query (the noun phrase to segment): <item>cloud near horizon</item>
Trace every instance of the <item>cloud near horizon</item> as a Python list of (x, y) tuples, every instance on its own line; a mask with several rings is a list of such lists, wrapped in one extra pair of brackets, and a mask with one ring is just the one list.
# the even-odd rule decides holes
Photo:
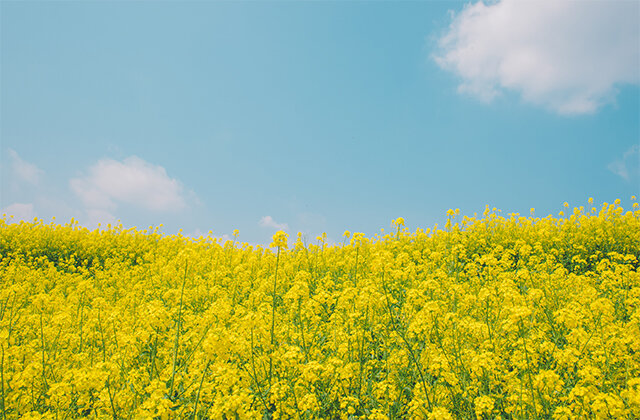
[(271, 216), (265, 216), (260, 219), (259, 224), (261, 227), (270, 228), (278, 230), (288, 230), (289, 228), (288, 224), (286, 223), (279, 223), (274, 220)]
[(625, 152), (621, 158), (610, 163), (607, 167), (610, 171), (627, 181), (631, 181), (633, 179), (640, 183), (640, 146), (636, 144), (632, 146)]
[(22, 159), (16, 151), (12, 149), (8, 149), (8, 153), (10, 160), (10, 164), (12, 176), (16, 179), (22, 182), (25, 182), (34, 186), (38, 185), (44, 173), (44, 171), (37, 167), (37, 166)]
[(71, 179), (69, 183), (72, 190), (82, 201), (86, 208), (97, 216), (104, 218), (121, 204), (127, 204), (147, 210), (162, 212), (176, 212), (187, 208), (184, 189), (181, 183), (176, 179), (169, 177), (165, 169), (161, 166), (151, 164), (135, 156), (125, 158), (122, 162), (110, 159), (102, 159), (90, 167), (86, 175)]
[(563, 115), (571, 115), (592, 113), (602, 106), (615, 100), (618, 85), (638, 84), (640, 80), (640, 17), (640, 2), (573, 1), (546, 0), (534, 1), (503, 0), (486, 4), (481, 1), (468, 5), (454, 17), (447, 31), (439, 40), (440, 51), (432, 57), (439, 66), (456, 74), (461, 80), (457, 90), (489, 102), (505, 91), (518, 92), (524, 101), (544, 107)]
[(31, 222), (36, 216), (33, 203), (14, 203), (7, 206), (0, 210), (0, 216), (5, 214), (9, 217), (13, 216), (16, 222), (20, 221)]

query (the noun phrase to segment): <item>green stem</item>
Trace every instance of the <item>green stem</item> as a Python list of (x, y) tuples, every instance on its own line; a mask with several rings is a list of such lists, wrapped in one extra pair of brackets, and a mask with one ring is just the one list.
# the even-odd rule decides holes
[[(106, 362), (106, 348), (103, 330), (101, 323), (100, 311), (98, 308), (98, 315), (99, 327), (101, 338), (102, 343), (103, 359), (103, 363)], [(106, 384), (108, 393), (111, 407), (112, 411), (113, 420), (117, 419), (117, 416), (113, 398), (110, 387), (110, 383), (107, 377)]]
[(79, 333), (80, 339), (79, 348), (79, 352), (81, 353), (83, 349), (83, 317), (84, 297), (84, 292), (80, 300), (80, 306), (79, 310), (80, 312)]
[(525, 355), (527, 366), (527, 373), (529, 385), (532, 400), (534, 415), (537, 419), (537, 410), (535, 402), (535, 393), (531, 373), (531, 369), (532, 369), (528, 353), (526, 346), (526, 339), (524, 333), (524, 326), (522, 321), (520, 321), (520, 327), (521, 335), (523, 342), (523, 347)]
[(356, 254), (354, 272), (354, 287), (357, 287), (357, 277), (358, 261), (359, 251), (359, 247), (357, 247), (356, 250)]
[(251, 362), (253, 373), (253, 377), (247, 368), (247, 372), (252, 379), (253, 379), (261, 401), (264, 404), (265, 412), (269, 412), (269, 408), (267, 403), (262, 394), (262, 388), (258, 380), (257, 373), (255, 365), (254, 344), (254, 338), (253, 329), (252, 327), (250, 339), (251, 347)]
[(272, 378), (273, 359), (272, 356), (274, 346), (275, 338), (275, 324), (276, 306), (277, 284), (277, 278), (279, 262), (280, 253), (281, 249), (278, 247), (273, 287), (272, 313), (272, 318), (270, 334), (270, 339), (271, 349), (269, 361), (269, 384), (271, 384)]
[(389, 297), (389, 293), (385, 284), (384, 283), (384, 274), (383, 277), (383, 289), (384, 289), (387, 306), (391, 322), (392, 329), (399, 335), (405, 344), (414, 363), (419, 374), (427, 402), (428, 408), (430, 412), (432, 409), (432, 405), (429, 397), (428, 390), (425, 378), (419, 363), (411, 345), (405, 335), (400, 331), (395, 322), (394, 315), (392, 311), (390, 302)]
[(302, 342), (304, 353), (305, 351), (305, 363), (308, 363), (308, 352), (309, 350), (307, 346), (304, 331), (304, 324), (301, 312), (301, 300), (299, 297), (298, 302), (298, 317), (299, 323)]
[(203, 383), (206, 373), (210, 363), (210, 360), (208, 360), (205, 366), (201, 379), (197, 393), (194, 408), (193, 415), (192, 419), (195, 420), (197, 419), (197, 412), (199, 400)]
[(154, 342), (154, 344), (151, 352), (150, 353), (150, 379), (148, 380), (152, 381), (153, 379), (153, 374), (155, 366), (155, 358), (157, 353), (158, 339), (158, 331), (156, 331)]
[(188, 261), (185, 261), (185, 267), (184, 276), (181, 291), (178, 315), (177, 324), (176, 336), (173, 355), (173, 361), (172, 374), (170, 382), (169, 398), (172, 400), (173, 398), (173, 391), (175, 380), (176, 367), (177, 359), (177, 355), (179, 343), (180, 330), (181, 324), (181, 312), (183, 301), (183, 297), (187, 274), (188, 265)]
[(16, 304), (16, 292), (14, 292), (14, 298), (11, 307), (9, 317), (9, 323), (8, 332), (7, 343), (9, 343), (13, 329), (14, 323), (14, 308)]
[(182, 365), (178, 371), (179, 372), (182, 370), (187, 368), (191, 360), (191, 359), (202, 343), (206, 337), (207, 334), (212, 324), (209, 324), (206, 328), (203, 334), (199, 340), (196, 345), (184, 359), (184, 361)]
[(359, 352), (359, 365), (360, 363), (358, 386), (358, 399), (360, 399), (362, 388), (364, 370), (365, 360), (364, 354), (365, 340), (365, 333), (368, 329), (368, 313), (369, 309), (367, 305), (365, 321), (361, 331), (361, 342)]
[(43, 328), (43, 319), (42, 310), (40, 313), (40, 327), (41, 337), (42, 359), (42, 365), (43, 387), (43, 394), (46, 387), (46, 373), (45, 352), (45, 346)]
[(4, 387), (4, 344), (1, 345), (2, 349), (2, 354), (0, 364), (0, 385), (1, 399), (0, 401), (2, 405), (2, 420), (6, 420), (5, 398)]

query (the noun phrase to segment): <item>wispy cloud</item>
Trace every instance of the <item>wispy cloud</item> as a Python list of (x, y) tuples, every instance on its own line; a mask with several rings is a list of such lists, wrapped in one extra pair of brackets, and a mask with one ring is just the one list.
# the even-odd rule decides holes
[(259, 224), (262, 227), (267, 228), (271, 228), (277, 230), (288, 230), (289, 228), (288, 224), (286, 223), (279, 223), (274, 220), (271, 216), (265, 216), (260, 219)]
[(560, 114), (578, 114), (591, 113), (615, 98), (617, 84), (639, 83), (640, 53), (639, 20), (640, 3), (632, 1), (576, 1), (544, 0), (532, 1), (503, 0), (486, 4), (481, 1), (467, 6), (454, 18), (447, 32), (439, 41), (440, 50), (433, 58), (443, 68), (451, 71), (461, 78), (458, 90), (488, 102), (505, 90), (517, 91), (525, 101), (548, 108)]
[(13, 221), (22, 221), (31, 222), (36, 216), (33, 204), (29, 203), (14, 203), (0, 210), (0, 215), (14, 216)]
[(631, 147), (625, 152), (621, 158), (610, 163), (607, 167), (610, 171), (628, 181), (634, 179), (640, 183), (640, 146), (636, 144)]
[(86, 175), (70, 180), (70, 187), (89, 209), (113, 211), (120, 204), (128, 204), (145, 210), (174, 212), (187, 208), (184, 189), (181, 183), (176, 179), (169, 177), (165, 169), (161, 166), (151, 164), (137, 157), (133, 156), (125, 159), (122, 162), (110, 159), (103, 159), (90, 167)]
[(34, 164), (28, 162), (22, 159), (16, 151), (12, 149), (8, 149), (8, 153), (10, 160), (11, 174), (16, 180), (33, 185), (38, 185), (42, 176), (43, 176), (44, 172)]

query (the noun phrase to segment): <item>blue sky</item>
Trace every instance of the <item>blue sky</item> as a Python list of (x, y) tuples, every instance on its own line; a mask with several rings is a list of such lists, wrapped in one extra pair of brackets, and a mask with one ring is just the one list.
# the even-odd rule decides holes
[(564, 201), (580, 206), (591, 196), (599, 203), (620, 198), (630, 208), (630, 195), (640, 195), (640, 124), (639, 3), (634, 1), (521, 3), (507, 0), (489, 3), (425, 2), (1, 2), (0, 119), (0, 210), (21, 217), (65, 222), (74, 217), (87, 227), (120, 219), (125, 226), (163, 225), (164, 232), (231, 234), (237, 228), (243, 241), (266, 243), (277, 228), (304, 233), (311, 239), (323, 232), (338, 241), (344, 229), (374, 234), (401, 215), (411, 229), (444, 223), (447, 208), (460, 208), (463, 214), (481, 213), (486, 205), (527, 215), (532, 206), (541, 217), (561, 210)]

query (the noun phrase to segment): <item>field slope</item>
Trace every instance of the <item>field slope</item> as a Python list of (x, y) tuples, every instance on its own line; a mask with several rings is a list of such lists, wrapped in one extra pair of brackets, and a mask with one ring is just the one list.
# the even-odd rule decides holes
[(347, 232), (341, 244), (329, 246), (322, 236), (308, 244), (277, 232), (271, 247), (254, 247), (234, 241), (161, 235), (157, 230), (125, 230), (119, 227), (93, 232), (71, 223), (65, 226), (40, 222), (12, 224), (0, 218), (0, 418), (202, 419), (287, 418), (367, 419), (640, 418), (640, 211), (636, 202), (631, 212), (606, 202), (600, 209), (575, 209), (573, 214), (542, 218), (486, 212), (481, 218), (461, 218), (451, 210), (445, 227), (408, 232), (402, 219), (395, 220), (392, 232), (369, 238)]

